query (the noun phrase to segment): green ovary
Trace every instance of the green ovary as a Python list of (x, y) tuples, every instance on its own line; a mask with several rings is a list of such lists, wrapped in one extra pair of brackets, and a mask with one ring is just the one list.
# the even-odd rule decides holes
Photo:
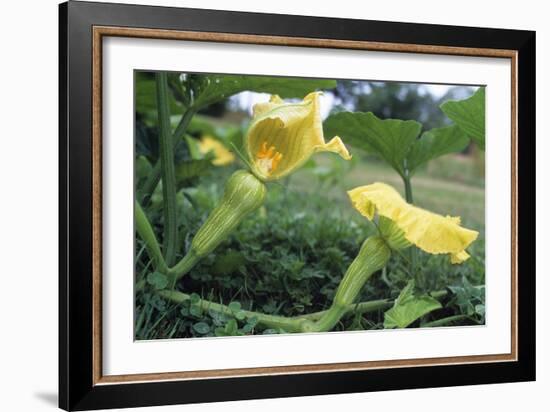
[(211, 252), (234, 231), (244, 218), (263, 204), (266, 193), (266, 186), (252, 174), (243, 170), (239, 170), (230, 177), (225, 186), (224, 194), (220, 202), (212, 212), (196, 234), (191, 244), (191, 248), (186, 256), (172, 271), (175, 276), (179, 278), (189, 271), (200, 259)]
[(347, 310), (348, 305), (353, 304), (366, 282), (372, 274), (381, 269), (386, 265), (391, 255), (391, 251), (384, 240), (376, 235), (367, 239), (363, 244), (357, 256), (347, 270), (339, 286), (331, 306), (321, 318), (317, 322), (305, 321), (302, 325), (302, 331), (307, 332), (318, 332), (329, 331), (336, 325)]

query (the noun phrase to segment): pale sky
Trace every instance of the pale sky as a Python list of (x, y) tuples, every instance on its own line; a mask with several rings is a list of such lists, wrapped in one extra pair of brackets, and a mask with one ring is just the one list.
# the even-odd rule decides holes
[[(250, 115), (252, 115), (252, 108), (254, 104), (269, 101), (270, 95), (271, 94), (251, 92), (246, 91), (233, 96), (231, 99), (237, 106), (243, 110), (247, 110)], [(321, 115), (324, 121), (329, 114), (334, 104), (334, 98), (331, 93), (321, 94)], [(456, 86), (452, 85), (439, 85), (423, 84), (434, 97), (439, 98), (444, 95), (447, 91)]]
[[(250, 92), (246, 91), (235, 95), (232, 99), (238, 106), (240, 108), (248, 111), (249, 115), (252, 115), (252, 107), (257, 103), (261, 103), (269, 101), (271, 95), (267, 93), (262, 93)], [(321, 105), (321, 115), (324, 120), (328, 115), (333, 106), (334, 99), (332, 94), (328, 93), (320, 95)]]

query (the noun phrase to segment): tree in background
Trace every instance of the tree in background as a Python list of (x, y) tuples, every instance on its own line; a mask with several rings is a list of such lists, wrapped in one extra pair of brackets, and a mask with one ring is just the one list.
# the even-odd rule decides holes
[(470, 92), (470, 88), (462, 86), (453, 87), (441, 97), (434, 96), (424, 84), (405, 83), (339, 80), (335, 89), (331, 91), (337, 99), (333, 112), (346, 110), (351, 111), (372, 112), (378, 117), (384, 119), (389, 118), (415, 120), (423, 124), (424, 130), (429, 130), (433, 128), (448, 125), (452, 123), (439, 108), (440, 103), (450, 99), (464, 99)]

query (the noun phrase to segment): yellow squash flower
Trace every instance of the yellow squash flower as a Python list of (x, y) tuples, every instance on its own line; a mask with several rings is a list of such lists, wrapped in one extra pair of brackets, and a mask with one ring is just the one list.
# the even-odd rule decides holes
[(294, 103), (285, 103), (279, 96), (273, 95), (269, 102), (256, 104), (253, 109), (253, 119), (248, 131), (245, 141), (245, 149), (250, 160), (253, 173), (261, 179), (265, 181), (278, 179), (287, 175), (303, 165), (313, 153), (327, 151), (336, 153), (346, 160), (352, 159), (350, 155), (340, 138), (335, 137), (325, 144), (319, 107), (319, 91), (307, 95), (302, 102)]
[[(272, 96), (269, 102), (255, 105), (253, 109), (254, 115), (245, 140), (245, 149), (249, 158), (251, 171), (239, 170), (230, 177), (226, 184), (223, 197), (196, 234), (191, 244), (191, 248), (182, 260), (175, 266), (169, 270), (169, 274), (176, 280), (190, 271), (199, 260), (211, 252), (232, 233), (244, 218), (262, 205), (266, 194), (266, 181), (278, 179), (290, 173), (302, 165), (315, 152), (328, 151), (337, 153), (345, 159), (352, 158), (338, 136), (326, 144), (324, 140), (319, 105), (319, 93), (311, 93), (298, 103), (285, 103), (277, 96)], [(215, 150), (221, 147), (206, 137), (201, 144), (204, 151), (214, 150), (217, 157), (228, 158)]]
[(235, 160), (235, 155), (224, 146), (221, 142), (214, 138), (208, 135), (204, 135), (201, 139), (198, 144), (199, 151), (203, 154), (206, 154), (212, 151), (214, 155), (213, 164), (217, 166), (224, 166), (233, 163)]
[(453, 264), (461, 263), (470, 257), (465, 250), (478, 236), (479, 232), (461, 227), (459, 217), (442, 216), (412, 205), (406, 202), (394, 188), (383, 183), (375, 183), (370, 185), (356, 188), (348, 192), (349, 196), (354, 207), (364, 216), (371, 220), (377, 214), (391, 220), (402, 232), (407, 241), (415, 245), (419, 248), (431, 254), (449, 254)]

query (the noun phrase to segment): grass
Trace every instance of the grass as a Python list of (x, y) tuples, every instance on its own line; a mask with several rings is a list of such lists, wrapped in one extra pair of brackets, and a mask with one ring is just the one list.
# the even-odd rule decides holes
[[(435, 169), (430, 163), (429, 169), (423, 168), (412, 178), (414, 201), (419, 206), (438, 213), (461, 216), (464, 224), (469, 225), (476, 229), (484, 229), (485, 192), (482, 177), (470, 177), (467, 183), (449, 178), (450, 170), (462, 169), (470, 172), (474, 167), (474, 160), (460, 155), (449, 155), (436, 160), (440, 166)], [(344, 190), (345, 190), (375, 182), (383, 182), (392, 185), (404, 196), (404, 187), (401, 177), (383, 162), (373, 158), (360, 159), (354, 167), (345, 174)], [(305, 169), (293, 175), (290, 187), (294, 190), (313, 192), (319, 189), (311, 184), (312, 169)], [(334, 187), (325, 192), (333, 200), (347, 208), (349, 203), (347, 197), (342, 195), (341, 187)], [(329, 155), (318, 155), (316, 162), (324, 167), (330, 167), (334, 163), (342, 163), (341, 159), (335, 159)]]
[[(390, 183), (403, 192), (400, 177), (382, 163), (373, 159), (358, 159), (351, 165), (332, 156), (318, 155), (301, 170), (282, 183), (270, 184), (265, 206), (244, 221), (235, 233), (191, 271), (178, 285), (178, 289), (190, 295), (189, 299), (176, 304), (161, 298), (151, 288), (136, 296), (136, 339), (146, 339), (283, 333), (287, 331), (262, 327), (254, 319), (243, 317), (243, 310), (253, 310), (273, 315), (296, 316), (327, 309), (343, 274), (355, 256), (362, 241), (375, 229), (350, 206), (345, 191), (357, 186), (379, 181)], [(472, 176), (457, 181), (453, 176), (456, 170), (473, 168), (468, 159), (452, 156), (444, 159), (439, 167), (421, 170), (413, 179), (415, 203), (423, 207), (441, 213), (461, 216), (465, 226), (479, 230), (482, 236), (469, 248), (473, 258), (462, 265), (451, 265), (446, 256), (432, 256), (418, 251), (418, 267), (422, 269), (412, 274), (408, 262), (403, 256), (393, 255), (386, 269), (374, 276), (365, 286), (360, 297), (361, 301), (380, 299), (394, 299), (413, 276), (420, 294), (440, 289), (448, 292), (442, 300), (443, 308), (426, 315), (413, 325), (479, 324), (484, 323), (484, 259), (484, 198), (483, 179)], [(216, 168), (177, 195), (180, 220), (178, 259), (188, 248), (193, 235), (221, 195), (223, 183), (232, 168)], [(353, 313), (342, 320), (335, 330), (383, 329), (384, 310), (368, 313)], [(158, 237), (162, 236), (161, 198), (157, 193), (147, 211)], [(151, 270), (151, 264), (138, 239), (137, 246), (137, 279), (145, 277)], [(221, 313), (209, 310), (200, 304), (201, 298), (231, 306), (231, 313)]]

